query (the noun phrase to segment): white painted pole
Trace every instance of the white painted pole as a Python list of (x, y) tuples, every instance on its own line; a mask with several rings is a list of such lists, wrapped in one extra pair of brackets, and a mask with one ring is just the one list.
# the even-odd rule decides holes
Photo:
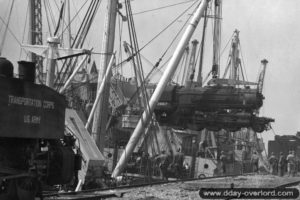
[(101, 95), (103, 92), (106, 81), (106, 80), (108, 77), (112, 67), (115, 59), (115, 55), (114, 54), (111, 58), (109, 63), (104, 77), (102, 81), (99, 89), (95, 100), (92, 108), (88, 118), (87, 122), (85, 126), (85, 127), (87, 130), (90, 124), (96, 108), (100, 99)]
[(132, 153), (140, 137), (144, 131), (151, 118), (151, 115), (158, 102), (159, 99), (168, 83), (170, 79), (173, 75), (179, 63), (183, 53), (195, 30), (207, 6), (209, 0), (203, 0), (199, 6), (193, 16), (177, 47), (172, 57), (169, 62), (167, 67), (154, 92), (146, 108), (133, 133), (123, 153), (112, 174), (113, 179), (114, 178), (120, 175)]
[(55, 37), (51, 37), (47, 39), (48, 45), (49, 45), (49, 49), (46, 62), (47, 65), (46, 66), (47, 73), (46, 76), (46, 85), (51, 88), (54, 88), (55, 69), (56, 60), (55, 57), (57, 53), (58, 45), (60, 43), (59, 38)]
[(71, 46), (71, 20), (70, 13), (71, 15), (70, 10), (70, 0), (66, 0), (65, 4), (66, 2), (67, 17), (67, 25), (66, 23), (67, 27), (68, 33), (67, 37), (68, 35), (67, 40), (67, 48), (69, 48), (70, 50)]
[(64, 85), (60, 90), (60, 93), (63, 93), (70, 83), (71, 81), (79, 70), (83, 65), (85, 61), (86, 61), (89, 56), (90, 55), (85, 55), (85, 56), (78, 65), (73, 71), (71, 75), (68, 79)]
[[(101, 82), (103, 78), (110, 59), (114, 50), (115, 31), (118, 7), (118, 0), (106, 0), (107, 4), (107, 12), (105, 22), (104, 32), (103, 37), (102, 48), (101, 52), (105, 53), (100, 56), (100, 61), (98, 77), (98, 81), (97, 90), (99, 90)], [(99, 102), (93, 118), (93, 124), (91, 134), (95, 141), (100, 151), (104, 151), (106, 132), (106, 127), (108, 119), (109, 113), (109, 99), (110, 91), (109, 89), (110, 85), (109, 81), (105, 86), (105, 88)]]

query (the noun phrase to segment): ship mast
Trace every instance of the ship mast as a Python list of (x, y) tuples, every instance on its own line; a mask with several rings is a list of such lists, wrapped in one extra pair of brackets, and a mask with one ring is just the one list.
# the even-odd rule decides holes
[(205, 39), (207, 23), (207, 8), (205, 11), (204, 18), (202, 34), (202, 37), (200, 47), (200, 55), (199, 68), (197, 78), (197, 82), (200, 87), (202, 86), (203, 79), (202, 74), (203, 65), (204, 53)]
[[(107, 6), (108, 11), (106, 16), (105, 31), (103, 38), (102, 49), (103, 54), (101, 56), (100, 64), (100, 68), (98, 76), (98, 89), (100, 88), (101, 84), (106, 72), (108, 64), (112, 56), (114, 48), (115, 28), (116, 20), (118, 5), (118, 0), (107, 0), (108, 8)], [(108, 120), (109, 95), (110, 81), (107, 81), (106, 85), (104, 86), (104, 90), (97, 107), (94, 116), (92, 131), (92, 135), (100, 151), (103, 151), (104, 147), (106, 129), (106, 125)], [(111, 74), (110, 73), (106, 80), (110, 80)]]
[(71, 25), (70, 21), (71, 23), (70, 13), (71, 15), (70, 10), (70, 0), (65, 0), (66, 8), (66, 13), (67, 11), (66, 15), (68, 16), (66, 16), (67, 20), (66, 18), (67, 24), (66, 23), (67, 29), (67, 34), (68, 32), (67, 37), (67, 48), (71, 48)]
[(213, 59), (212, 74), (213, 78), (218, 78), (220, 74), (220, 53), (221, 35), (221, 26), (222, 8), (222, 0), (215, 0), (214, 18), (214, 22), (213, 41)]
[[(43, 41), (42, 34), (42, 13), (41, 8), (42, 10), (41, 0), (29, 0), (30, 19), (29, 22), (30, 31), (29, 35), (30, 35), (29, 39), (30, 44), (35, 45), (42, 45)], [(36, 63), (37, 75), (37, 79), (41, 84), (43, 81), (43, 76), (42, 78), (43, 72), (43, 59), (42, 57), (35, 54), (36, 53), (31, 53), (31, 60)]]
[(233, 39), (232, 43), (231, 56), (231, 68), (230, 79), (233, 80), (238, 80), (238, 69), (240, 65), (239, 52), (238, 45), (239, 47), (239, 31), (237, 30), (235, 30)]
[(195, 58), (196, 54), (197, 46), (199, 42), (197, 40), (193, 40), (192, 43), (192, 47), (189, 63), (188, 67), (188, 71), (185, 81), (185, 87), (190, 88), (192, 85), (194, 79), (195, 69), (196, 65), (195, 64), (196, 59)]

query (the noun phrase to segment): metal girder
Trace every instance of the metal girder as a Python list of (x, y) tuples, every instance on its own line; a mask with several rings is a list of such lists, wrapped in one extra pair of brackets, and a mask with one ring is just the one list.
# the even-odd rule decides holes
[[(42, 45), (43, 43), (42, 30), (42, 9), (41, 0), (29, 0), (30, 18), (30, 43), (33, 45)], [(35, 55), (37, 54), (32, 53), (31, 56), (32, 61), (36, 63), (37, 75), (37, 80), (42, 83), (43, 81), (43, 58), (40, 56)]]

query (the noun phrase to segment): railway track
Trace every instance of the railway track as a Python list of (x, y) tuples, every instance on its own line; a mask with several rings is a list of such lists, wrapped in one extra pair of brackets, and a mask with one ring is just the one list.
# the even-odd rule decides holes
[[(132, 192), (133, 190), (138, 188), (159, 185), (177, 183), (184, 183), (203, 180), (210, 180), (224, 178), (233, 178), (239, 176), (248, 176), (255, 175), (252, 173), (249, 173), (245, 174), (231, 175), (212, 177), (206, 177), (201, 179), (197, 178), (180, 180), (162, 181), (141, 184), (131, 185), (122, 186), (107, 188), (103, 189), (103, 188), (99, 189), (85, 190), (77, 192), (70, 192), (58, 193), (46, 194), (43, 196), (44, 200), (50, 200), (55, 199), (60, 200), (58, 199), (78, 200), (89, 199), (87, 200), (94, 199), (101, 199), (115, 197), (122, 197), (124, 194)], [(299, 181), (288, 182), (276, 187), (277, 188), (288, 187), (296, 185), (300, 183), (300, 179)]]

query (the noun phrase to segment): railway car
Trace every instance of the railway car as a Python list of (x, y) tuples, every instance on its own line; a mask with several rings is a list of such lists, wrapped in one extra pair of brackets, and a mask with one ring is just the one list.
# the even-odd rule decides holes
[(35, 84), (35, 64), (31, 62), (19, 61), (19, 78), (13, 76), (14, 69), (12, 63), (4, 58), (0, 58), (0, 161), (0, 200), (10, 199), (19, 200), (25, 199), (30, 200), (37, 196), (41, 190), (41, 186), (51, 186), (59, 184), (67, 184), (76, 178), (76, 173), (80, 168), (78, 159), (81, 159), (74, 150), (76, 139), (71, 135), (65, 135), (65, 114), (66, 102), (65, 97), (54, 90), (44, 85)]
[(300, 132), (299, 132), (295, 135), (281, 135), (283, 136), (276, 135), (274, 140), (270, 140), (268, 143), (268, 151), (271, 156), (272, 151), (278, 159), (281, 151), (286, 157), (289, 153), (289, 151), (294, 151), (298, 161), (300, 157)]

